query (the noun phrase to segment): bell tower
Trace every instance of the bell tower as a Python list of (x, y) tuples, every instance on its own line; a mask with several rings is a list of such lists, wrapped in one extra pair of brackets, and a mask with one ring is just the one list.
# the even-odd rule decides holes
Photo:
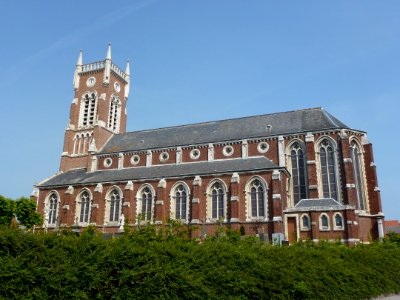
[(63, 152), (61, 158), (60, 171), (64, 172), (72, 169), (81, 168), (88, 168), (92, 155), (102, 148), (109, 139), (115, 134), (125, 133), (126, 129), (127, 114), (126, 109), (130, 86), (130, 68), (128, 60), (125, 71), (123, 71), (112, 62), (111, 55), (111, 44), (109, 44), (105, 60), (83, 64), (82, 50), (80, 51), (75, 70), (73, 82), (74, 92), (74, 98), (71, 105), (68, 125), (65, 131)]

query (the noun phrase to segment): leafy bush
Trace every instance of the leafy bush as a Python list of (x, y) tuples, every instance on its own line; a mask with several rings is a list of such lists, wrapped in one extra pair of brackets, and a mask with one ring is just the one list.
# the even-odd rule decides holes
[(236, 299), (258, 298), (267, 299), (364, 299), (382, 294), (400, 292), (400, 245), (390, 240), (380, 243), (352, 247), (326, 242), (317, 243), (305, 242), (289, 247), (272, 246), (250, 238), (240, 239), (240, 233), (229, 230), (217, 237), (207, 239), (200, 243), (192, 241), (180, 233), (186, 228), (179, 224), (172, 224), (164, 230), (149, 226), (133, 229), (117, 238), (107, 240), (93, 227), (88, 228), (78, 237), (67, 230), (56, 233), (30, 233), (6, 228), (0, 229), (0, 298), (11, 299), (15, 298), (106, 299), (158, 298), (221, 299), (231, 298)]

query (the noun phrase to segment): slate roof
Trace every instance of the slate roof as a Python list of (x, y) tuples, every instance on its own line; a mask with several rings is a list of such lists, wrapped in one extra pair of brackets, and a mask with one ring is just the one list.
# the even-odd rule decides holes
[(300, 211), (321, 210), (344, 210), (342, 209), (350, 208), (350, 206), (346, 205), (344, 205), (331, 198), (320, 198), (316, 199), (303, 199), (298, 202), (295, 206), (295, 207), (287, 209), (287, 211)]
[[(216, 121), (155, 129), (131, 132), (115, 135), (110, 140), (100, 151), (100, 154), (116, 152), (145, 150), (146, 149), (163, 148), (188, 145), (209, 143), (272, 136), (315, 131), (334, 129), (342, 129), (349, 128), (322, 108), (312, 108), (310, 109), (298, 110), (285, 112)], [(270, 124), (270, 131), (266, 128)]]
[(111, 170), (91, 172), (86, 172), (86, 169), (75, 169), (55, 176), (39, 184), (38, 187), (45, 187), (60, 186), (80, 184), (90, 184), (106, 182), (115, 182), (146, 179), (146, 180), (200, 175), (213, 174), (229, 173), (245, 171), (256, 171), (278, 169), (283, 169), (264, 157), (255, 157), (246, 159), (235, 159), (207, 162), (186, 163), (184, 164), (162, 165), (147, 167), (130, 168), (117, 170)]

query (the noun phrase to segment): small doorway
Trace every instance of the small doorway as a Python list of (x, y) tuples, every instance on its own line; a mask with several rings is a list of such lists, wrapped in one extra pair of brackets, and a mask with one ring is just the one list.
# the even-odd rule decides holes
[(288, 236), (289, 244), (292, 244), (296, 242), (298, 237), (297, 236), (297, 221), (295, 217), (289, 217), (287, 220), (288, 232)]

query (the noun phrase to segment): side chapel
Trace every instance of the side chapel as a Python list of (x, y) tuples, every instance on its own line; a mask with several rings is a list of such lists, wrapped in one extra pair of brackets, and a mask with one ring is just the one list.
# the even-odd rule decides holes
[(59, 172), (35, 185), (32, 196), (37, 200), (39, 210), (45, 217), (44, 227), (49, 230), (61, 227), (73, 227), (81, 230), (91, 224), (108, 233), (119, 232), (123, 218), (132, 226), (142, 223), (166, 224), (169, 219), (178, 220), (185, 224), (194, 225), (193, 236), (213, 235), (220, 224), (243, 231), (247, 235), (258, 235), (270, 240), (285, 240), (291, 243), (297, 240), (339, 239), (348, 244), (383, 238), (383, 214), (372, 148), (365, 132), (350, 128), (322, 108), (315, 108), (155, 129), (126, 132), (127, 113), (126, 109), (131, 79), (129, 61), (124, 72), (112, 62), (110, 44), (105, 60), (83, 65), (80, 51), (73, 82), (74, 91)]

